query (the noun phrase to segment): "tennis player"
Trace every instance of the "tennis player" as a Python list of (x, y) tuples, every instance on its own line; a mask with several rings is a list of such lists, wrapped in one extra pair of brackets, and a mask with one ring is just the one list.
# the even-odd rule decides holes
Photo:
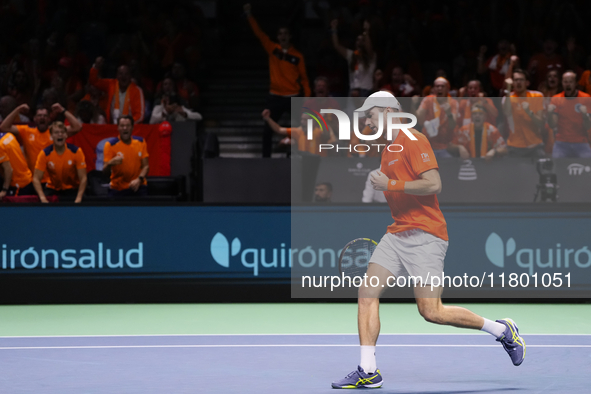
[[(373, 253), (366, 276), (379, 278), (379, 286), (360, 287), (358, 295), (358, 325), (361, 355), (360, 365), (344, 378), (332, 383), (332, 388), (377, 388), (382, 386), (383, 379), (376, 362), (375, 349), (380, 329), (379, 298), (386, 286), (388, 277), (410, 276), (421, 277), (423, 286), (415, 283), (414, 292), (419, 312), (427, 322), (485, 331), (493, 335), (506, 350), (515, 366), (521, 365), (525, 356), (525, 343), (519, 335), (517, 326), (511, 319), (489, 320), (461, 307), (442, 305), (441, 298), (442, 287), (424, 286), (431, 284), (430, 277), (442, 275), (448, 243), (447, 227), (436, 196), (441, 190), (442, 186), (434, 153), (426, 137), (413, 129), (409, 129), (418, 140), (411, 140), (405, 133), (395, 128), (392, 143), (402, 145), (403, 151), (397, 152), (383, 151), (380, 170), (370, 179), (374, 189), (384, 192), (395, 223), (390, 226)], [(364, 112), (367, 126), (377, 132), (380, 116), (386, 126), (388, 113), (401, 111), (400, 103), (391, 93), (381, 91), (373, 94), (366, 99), (363, 106), (355, 111)]]

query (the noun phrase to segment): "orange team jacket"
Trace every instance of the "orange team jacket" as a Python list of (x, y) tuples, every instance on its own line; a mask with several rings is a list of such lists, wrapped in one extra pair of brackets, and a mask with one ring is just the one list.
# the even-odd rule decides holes
[(280, 44), (273, 42), (260, 28), (254, 17), (250, 16), (248, 19), (254, 34), (258, 37), (269, 56), (270, 82), (270, 93), (275, 95), (284, 96), (294, 96), (300, 94), (300, 87), (303, 87), (305, 97), (310, 97), (311, 93), (303, 55), (292, 46), (285, 52), (282, 48)]
[[(392, 233), (397, 233), (413, 229), (420, 229), (448, 242), (447, 225), (439, 206), (436, 195), (417, 196), (401, 192), (385, 191), (384, 193), (392, 214), (395, 223), (389, 226), (387, 232)], [(420, 174), (432, 169), (439, 169), (432, 149), (427, 137), (411, 128), (412, 133), (418, 138), (417, 142), (412, 140), (401, 130), (393, 143), (401, 145), (404, 149), (400, 152), (391, 152), (386, 148), (383, 153), (381, 161), (381, 170), (389, 179), (400, 180), (407, 182), (421, 179)], [(399, 147), (393, 147), (392, 150), (399, 150)]]
[(28, 166), (19, 144), (15, 136), (10, 133), (6, 133), (0, 140), (0, 164), (9, 161), (11, 165), (13, 172), (10, 186), (18, 188), (23, 188), (32, 182), (32, 174), (28, 167)]
[[(31, 172), (34, 173), (35, 166), (37, 158), (40, 152), (47, 147), (53, 144), (49, 129), (44, 132), (40, 132), (37, 127), (30, 127), (27, 125), (15, 125), (18, 131), (25, 150), (28, 166)], [(44, 183), (48, 182), (49, 178), (47, 174), (45, 174), (41, 182)]]
[(588, 130), (584, 130), (582, 113), (580, 111), (580, 106), (584, 105), (591, 110), (591, 102), (590, 95), (579, 90), (577, 97), (569, 98), (565, 97), (564, 92), (553, 96), (550, 103), (556, 106), (555, 113), (558, 115), (557, 126), (556, 140), (571, 143), (588, 143)]
[(90, 84), (107, 93), (106, 106), (101, 107), (105, 113), (107, 118), (107, 123), (111, 123), (111, 108), (120, 110), (121, 115), (131, 115), (136, 123), (143, 121), (144, 115), (144, 97), (142, 89), (132, 82), (128, 87), (125, 98), (124, 103), (119, 103), (119, 85), (117, 79), (102, 79), (98, 77), (98, 70), (92, 67), (89, 74), (89, 82)]
[[(470, 157), (484, 157), (488, 151), (494, 148), (498, 148), (506, 145), (506, 144), (498, 129), (489, 123), (485, 122), (483, 126), (481, 141), (481, 147), (475, 147), (475, 138), (474, 123), (463, 126), (455, 131), (453, 143), (457, 145), (462, 145), (467, 149), (470, 154)], [(477, 156), (476, 152), (480, 152)]]
[(77, 171), (79, 169), (86, 168), (85, 158), (81, 148), (71, 144), (67, 144), (65, 150), (60, 156), (54, 148), (53, 144), (40, 152), (38, 156), (35, 168), (49, 175), (49, 179), (47, 183), (47, 187), (58, 191), (78, 188), (80, 182)]
[[(104, 162), (106, 163), (116, 156), (120, 156), (123, 160), (121, 164), (117, 165), (111, 167), (111, 174), (110, 189), (123, 190), (128, 189), (131, 181), (139, 177), (141, 170), (141, 162), (143, 158), (148, 158), (147, 145), (142, 137), (132, 136), (130, 144), (126, 144), (117, 137), (111, 139), (106, 142), (104, 148)], [(148, 184), (144, 178), (143, 185)]]
[[(419, 109), (425, 110), (426, 116), (425, 120), (431, 121), (438, 119), (439, 123), (438, 127), (435, 127), (437, 134), (433, 136), (429, 136), (427, 130), (421, 125), (431, 144), (435, 150), (442, 150), (447, 148), (448, 144), (452, 141), (454, 129), (450, 127), (446, 113), (440, 106), (435, 95), (428, 95), (421, 103)], [(459, 106), (457, 101), (450, 97), (447, 98), (451, 108), (451, 112), (454, 116), (458, 115)]]
[[(517, 148), (529, 148), (543, 143), (542, 138), (536, 132), (538, 129), (531, 118), (527, 114), (523, 108), (522, 104), (527, 101), (529, 104), (529, 108), (534, 114), (543, 109), (544, 100), (542, 92), (528, 90), (525, 97), (517, 97), (515, 93), (511, 93), (511, 115), (507, 117), (507, 122), (510, 130), (506, 145)], [(503, 97), (503, 104), (507, 98)]]

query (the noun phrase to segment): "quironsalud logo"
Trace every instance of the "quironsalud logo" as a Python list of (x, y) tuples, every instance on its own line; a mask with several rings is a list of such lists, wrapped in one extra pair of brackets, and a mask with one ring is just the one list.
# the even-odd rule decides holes
[(236, 256), (240, 251), (241, 247), (241, 243), (238, 238), (234, 238), (232, 242), (231, 247), (226, 237), (221, 233), (216, 233), (211, 242), (210, 247), (211, 254), (213, 258), (217, 263), (223, 267), (228, 268), (230, 260), (230, 256)]
[(516, 247), (516, 243), (514, 239), (510, 238), (505, 245), (503, 241), (499, 235), (493, 232), (488, 236), (485, 246), (485, 252), (487, 257), (491, 263), (498, 267), (503, 268), (504, 264), (505, 257), (511, 256), (515, 251)]
[[(543, 269), (577, 268), (591, 268), (591, 252), (587, 246), (583, 246), (579, 248), (574, 248), (562, 247), (561, 243), (557, 243), (555, 247), (546, 249), (540, 248), (521, 248), (517, 250), (515, 239), (509, 238), (505, 244), (502, 239), (498, 234), (493, 232), (488, 237), (485, 244), (485, 253), (489, 261), (496, 266), (501, 268), (505, 268), (505, 262), (506, 258), (515, 254), (515, 262), (517, 266), (528, 270), (530, 275), (534, 275), (535, 267)], [(574, 266), (570, 264), (574, 262)]]

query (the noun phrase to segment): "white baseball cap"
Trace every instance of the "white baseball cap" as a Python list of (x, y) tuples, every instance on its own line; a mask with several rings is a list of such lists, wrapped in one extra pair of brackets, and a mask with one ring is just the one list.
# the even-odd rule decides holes
[(364, 112), (369, 110), (374, 107), (380, 107), (384, 108), (389, 107), (395, 109), (401, 110), (401, 106), (399, 102), (394, 95), (389, 92), (385, 91), (379, 91), (374, 93), (367, 97), (362, 107), (355, 110)]

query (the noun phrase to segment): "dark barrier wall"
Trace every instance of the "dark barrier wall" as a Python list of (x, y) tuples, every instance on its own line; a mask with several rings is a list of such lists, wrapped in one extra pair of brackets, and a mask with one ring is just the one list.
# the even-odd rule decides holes
[[(443, 188), (438, 198), (441, 203), (528, 203), (533, 201), (539, 179), (536, 163), (530, 159), (520, 159), (504, 158), (488, 162), (483, 159), (462, 160), (458, 159), (446, 159), (438, 161)], [(321, 158), (317, 173), (310, 170), (306, 171), (302, 170), (302, 182), (304, 183), (312, 178), (317, 182), (331, 182), (333, 186), (332, 202), (356, 203), (361, 201), (368, 175), (371, 171), (380, 167), (380, 158)], [(591, 202), (591, 159), (553, 159), (558, 187), (558, 202)], [(303, 162), (311, 159), (303, 156)]]
[(290, 182), (290, 159), (241, 159), (219, 158), (217, 159), (204, 159), (203, 167), (204, 202), (223, 203), (241, 203), (289, 204), (291, 195)]
[[(379, 240), (392, 220), (385, 206), (323, 207), (323, 213), (312, 207), (300, 207), (293, 216), (289, 207), (15, 207), (1, 209), (4, 223), (28, 223), (27, 231), (14, 231), (14, 226), (1, 226), (0, 271), (3, 279), (36, 275), (89, 278), (175, 277), (262, 280), (266, 278), (283, 279), (287, 285), (290, 277), (290, 256), (293, 265), (313, 275), (321, 264), (327, 275), (336, 273), (335, 262), (340, 249), (350, 240), (359, 237), (369, 237)], [(591, 240), (588, 235), (591, 224), (590, 206), (579, 207), (577, 212), (547, 212), (548, 204), (510, 207), (443, 208), (449, 226), (450, 244), (446, 260), (446, 273), (453, 275), (474, 275), (512, 273), (540, 274), (570, 274), (571, 289), (591, 288)], [(298, 220), (308, 223), (305, 231), (294, 233), (299, 228)]]

